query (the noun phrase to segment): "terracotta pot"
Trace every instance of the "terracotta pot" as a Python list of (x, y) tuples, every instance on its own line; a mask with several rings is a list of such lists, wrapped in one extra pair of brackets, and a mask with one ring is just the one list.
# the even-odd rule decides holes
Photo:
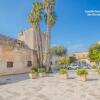
[(92, 71), (96, 71), (96, 69), (92, 69)]
[(88, 80), (87, 79), (86, 75), (81, 75), (80, 77), (79, 75), (79, 80), (84, 81)]
[(34, 74), (29, 73), (29, 77), (32, 79), (35, 79), (36, 77), (36, 73)]
[(39, 73), (40, 78), (41, 77), (45, 77), (46, 75), (46, 73)]
[(68, 74), (61, 74), (61, 76), (60, 74), (61, 78), (66, 80), (67, 78), (68, 80)]

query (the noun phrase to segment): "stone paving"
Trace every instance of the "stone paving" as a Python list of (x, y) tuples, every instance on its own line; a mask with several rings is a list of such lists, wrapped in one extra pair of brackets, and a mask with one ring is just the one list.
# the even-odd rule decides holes
[(59, 74), (52, 74), (46, 77), (42, 78), (33, 79), (29, 79), (28, 74), (15, 75), (7, 76), (1, 76), (0, 79), (0, 100), (100, 100), (100, 76), (94, 71), (89, 71), (89, 74), (87, 82), (82, 82), (77, 79), (75, 73), (75, 71), (70, 71), (69, 73), (69, 77), (71, 77), (67, 80), (61, 80)]

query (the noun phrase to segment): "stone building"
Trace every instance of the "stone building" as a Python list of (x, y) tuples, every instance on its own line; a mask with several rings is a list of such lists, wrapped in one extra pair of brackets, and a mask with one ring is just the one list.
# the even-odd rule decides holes
[(77, 59), (88, 59), (88, 56), (89, 52), (76, 52), (72, 55)]
[(73, 54), (73, 58), (74, 57), (77, 59), (77, 63), (81, 63), (90, 64), (90, 60), (88, 54), (89, 56), (89, 52), (76, 52)]
[[(41, 50), (41, 53), (43, 56), (42, 55), (43, 59), (43, 64), (46, 65), (46, 59), (48, 51), (47, 47), (48, 49), (48, 41), (47, 43), (48, 39), (48, 35), (46, 33), (40, 32), (42, 31), (38, 28), (39, 29), (32, 28), (28, 28), (30, 29), (24, 30), (18, 33), (18, 40), (24, 41), (25, 45), (29, 47), (27, 48), (33, 49), (31, 50), (36, 50), (38, 55), (39, 53)], [(39, 52), (39, 48), (40, 50)]]
[(11, 38), (4, 35), (1, 35), (0, 33), (0, 75), (15, 74), (20, 73), (24, 73), (29, 71), (30, 67), (37, 67), (38, 65), (38, 45), (37, 47), (38, 43), (40, 47), (41, 44), (42, 46), (41, 50), (43, 54), (43, 58), (45, 58), (45, 54), (47, 53), (45, 46), (48, 45), (46, 41), (48, 40), (48, 37), (46, 33), (42, 33), (39, 28), (35, 29), (36, 28), (30, 28), (26, 30), (24, 30), (18, 33), (18, 38), (16, 39)]
[(29, 71), (30, 67), (35, 66), (37, 66), (38, 65), (37, 60), (37, 54), (36, 50), (33, 50), (31, 49), (22, 41), (15, 39), (2, 35), (0, 35), (0, 75), (15, 74), (20, 73), (24, 73)]
[[(42, 48), (43, 52), (47, 52), (45, 51), (46, 39), (48, 39), (48, 38), (47, 34), (40, 31), (40, 29), (36, 29), (38, 30), (36, 32), (34, 28), (29, 28), (29, 29), (21, 31), (22, 32), (18, 33), (18, 40), (24, 41), (25, 45), (27, 45), (30, 49), (35, 50), (39, 51), (38, 50), (37, 45), (38, 44), (42, 45)], [(40, 35), (41, 33), (41, 37), (40, 39)], [(39, 35), (39, 33), (40, 33), (40, 34)], [(38, 42), (38, 43), (37, 44), (37, 42)]]

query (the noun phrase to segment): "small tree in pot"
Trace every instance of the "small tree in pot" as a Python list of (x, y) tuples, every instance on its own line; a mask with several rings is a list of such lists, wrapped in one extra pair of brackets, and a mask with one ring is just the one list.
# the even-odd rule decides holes
[(61, 67), (59, 72), (62, 79), (68, 79), (68, 69), (66, 67), (62, 67), (62, 69)]
[(58, 61), (58, 63), (61, 67), (66, 68), (68, 68), (68, 66), (67, 66), (69, 62), (69, 59), (66, 57), (64, 57)]
[(100, 75), (100, 68), (95, 71)]
[(87, 70), (83, 69), (78, 69), (76, 72), (76, 73), (79, 77), (79, 80), (84, 81), (88, 80), (87, 79), (87, 77), (88, 73)]
[(37, 75), (37, 69), (33, 67), (30, 69), (29, 76), (31, 79), (35, 79)]
[(97, 68), (96, 65), (93, 65), (92, 68), (92, 70), (95, 70), (95, 72)]
[(44, 67), (40, 67), (38, 70), (40, 78), (41, 77), (45, 77), (46, 75), (46, 69)]

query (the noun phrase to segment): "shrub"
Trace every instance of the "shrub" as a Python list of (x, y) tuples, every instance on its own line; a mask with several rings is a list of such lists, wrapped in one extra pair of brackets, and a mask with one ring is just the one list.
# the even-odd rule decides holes
[(97, 69), (97, 72), (100, 76), (100, 69)]
[(67, 74), (68, 73), (68, 69), (63, 67), (61, 68), (60, 69), (60, 74)]
[(63, 58), (58, 61), (59, 66), (60, 65), (64, 65), (68, 64), (69, 59), (66, 57)]
[(38, 71), (35, 70), (37, 69), (32, 67), (30, 70), (31, 75), (32, 74), (34, 74)]
[(88, 75), (88, 72), (84, 69), (78, 69), (76, 72), (77, 75), (79, 76), (84, 75)]
[(45, 73), (46, 71), (46, 69), (42, 67), (41, 67), (38, 69), (39, 73)]
[(92, 69), (96, 69), (97, 68), (95, 64), (94, 66), (93, 64)]

